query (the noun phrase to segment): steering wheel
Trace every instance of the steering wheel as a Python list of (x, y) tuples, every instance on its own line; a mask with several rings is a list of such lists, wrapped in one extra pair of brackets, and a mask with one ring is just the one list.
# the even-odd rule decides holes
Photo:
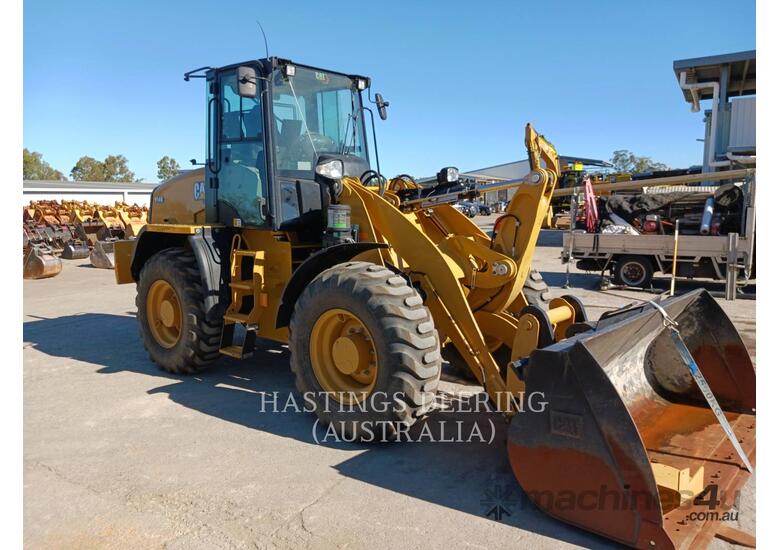
[(312, 158), (313, 152), (333, 152), (338, 150), (338, 146), (334, 140), (327, 136), (315, 133), (304, 133), (296, 137), (289, 147), (286, 147), (285, 156), (285, 162), (295, 162)]
[(310, 147), (313, 142), (315, 149), (319, 152), (334, 152), (338, 150), (338, 144), (331, 137), (321, 134), (312, 132), (308, 132), (308, 136), (304, 131), (297, 140), (298, 144), (304, 144), (305, 147)]

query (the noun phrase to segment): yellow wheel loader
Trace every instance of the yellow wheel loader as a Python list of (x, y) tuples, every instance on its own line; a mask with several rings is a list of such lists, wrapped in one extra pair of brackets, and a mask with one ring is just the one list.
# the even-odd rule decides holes
[[(483, 386), (495, 407), (509, 418), (508, 453), (517, 479), (534, 503), (556, 518), (632, 546), (645, 548), (699, 547), (723, 529), (708, 508), (700, 498), (716, 489), (717, 510), (728, 509), (749, 475), (755, 451), (755, 369), (736, 330), (714, 300), (704, 291), (618, 310), (588, 322), (582, 304), (570, 295), (532, 304), (523, 293), (536, 241), (560, 172), (556, 149), (529, 125), (524, 138), (533, 170), (524, 179), (492, 185), (517, 190), (489, 236), (451, 205), (477, 197), (482, 189), (463, 182), (455, 168), (442, 168), (433, 187), (422, 187), (407, 175), (387, 179), (379, 172), (376, 143), (370, 152), (365, 117), (367, 97), (384, 120), (388, 104), (378, 93), (371, 99), (369, 78), (269, 58), (218, 68), (205, 67), (185, 74), (185, 80), (201, 78), (207, 83), (205, 168), (180, 174), (154, 189), (147, 221), (135, 240), (115, 243), (116, 282), (137, 284), (138, 318), (145, 347), (153, 361), (170, 373), (196, 373), (223, 355), (241, 359), (252, 355), (256, 336), (288, 344), (297, 389), (309, 395), (319, 418), (347, 436), (370, 440), (393, 436), (431, 411), (440, 375), (442, 346), (454, 352)], [(521, 412), (524, 395), (539, 391), (547, 404), (542, 412)]]

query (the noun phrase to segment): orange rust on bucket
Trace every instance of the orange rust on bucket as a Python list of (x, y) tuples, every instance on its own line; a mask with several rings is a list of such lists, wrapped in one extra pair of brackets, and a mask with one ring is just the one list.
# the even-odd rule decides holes
[[(548, 405), (542, 413), (520, 412), (511, 420), (507, 449), (515, 476), (534, 503), (557, 518), (637, 548), (704, 548), (717, 532), (723, 516), (711, 513), (729, 510), (739, 489), (750, 476), (674, 347), (662, 317), (653, 307), (645, 306), (606, 315), (592, 329), (532, 353), (522, 375), (526, 392), (542, 392)], [(755, 459), (755, 369), (736, 329), (711, 296), (702, 290), (665, 300), (662, 305), (672, 317), (751, 462)], [(717, 490), (717, 505), (688, 492)]]

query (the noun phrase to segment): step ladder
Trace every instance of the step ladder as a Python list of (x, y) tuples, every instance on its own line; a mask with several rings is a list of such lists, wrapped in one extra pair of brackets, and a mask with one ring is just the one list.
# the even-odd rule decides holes
[[(256, 334), (259, 327), (259, 321), (262, 308), (267, 307), (267, 294), (261, 291), (265, 256), (264, 251), (249, 250), (241, 248), (242, 240), (241, 235), (235, 235), (231, 244), (230, 265), (231, 279), (229, 283), (231, 294), (231, 302), (223, 318), (223, 325), (219, 352), (225, 355), (239, 359), (251, 357), (255, 348)], [(252, 276), (248, 279), (243, 278), (242, 267), (246, 257), (252, 258)], [(243, 337), (236, 343), (236, 325), (241, 325), (244, 330)]]

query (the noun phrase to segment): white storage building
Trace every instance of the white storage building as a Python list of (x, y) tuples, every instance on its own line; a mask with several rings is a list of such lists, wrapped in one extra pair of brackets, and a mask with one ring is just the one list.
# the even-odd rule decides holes
[(119, 200), (131, 205), (135, 204), (149, 206), (151, 192), (158, 184), (154, 183), (83, 182), (79, 181), (51, 181), (23, 180), (23, 197), (25, 205), (32, 200), (72, 200), (93, 202), (99, 204), (112, 205)]

